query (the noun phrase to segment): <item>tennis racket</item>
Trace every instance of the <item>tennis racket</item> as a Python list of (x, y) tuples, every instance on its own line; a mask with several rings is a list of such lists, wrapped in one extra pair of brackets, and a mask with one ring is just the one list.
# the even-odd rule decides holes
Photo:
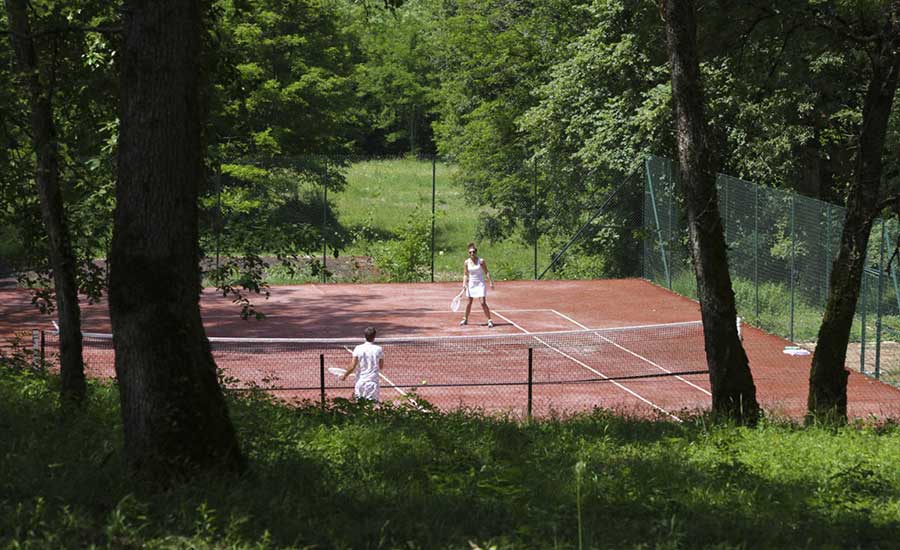
[(465, 287), (451, 301), (450, 306), (451, 311), (456, 312), (460, 309), (461, 303), (461, 299), (465, 291)]
[[(335, 367), (330, 367), (327, 369), (329, 373), (338, 377), (342, 376), (347, 372), (346, 369), (339, 368)], [(351, 372), (350, 377), (354, 377), (356, 373), (352, 373)]]

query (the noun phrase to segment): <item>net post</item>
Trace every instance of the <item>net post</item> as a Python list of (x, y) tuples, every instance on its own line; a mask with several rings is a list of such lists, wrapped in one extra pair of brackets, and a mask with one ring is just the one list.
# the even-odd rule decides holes
[(529, 347), (528, 350), (528, 362), (527, 407), (527, 415), (528, 421), (532, 419), (533, 388), (533, 348)]
[(45, 334), (46, 336), (46, 331), (42, 329), (40, 332), (40, 365), (42, 368), (45, 363), (45, 349), (46, 341)]
[(40, 330), (36, 329), (32, 329), (32, 361), (33, 367), (37, 368), (39, 367), (40, 353)]
[(325, 386), (325, 379), (324, 354), (320, 354), (320, 383), (321, 405), (324, 410), (326, 405)]

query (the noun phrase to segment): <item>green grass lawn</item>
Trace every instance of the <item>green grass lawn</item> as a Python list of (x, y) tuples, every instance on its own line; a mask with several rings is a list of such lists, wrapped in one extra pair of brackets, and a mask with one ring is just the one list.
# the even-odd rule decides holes
[[(413, 215), (428, 217), (427, 234), (421, 235), (425, 245), (430, 247), (430, 220), (432, 205), (432, 162), (412, 159), (389, 159), (355, 162), (346, 171), (347, 187), (332, 196), (339, 222), (353, 232), (362, 233), (364, 229), (376, 238), (389, 238), (397, 234)], [(456, 165), (438, 162), (434, 170), (435, 206), (435, 280), (460, 280), (468, 242), (475, 242), (479, 217), (483, 210), (466, 199), (463, 187), (455, 178)], [(532, 278), (534, 274), (533, 248), (522, 242), (518, 236), (514, 235), (502, 242), (478, 242), (479, 251), (498, 279), (513, 279)], [(370, 243), (360, 239), (343, 252), (350, 255), (367, 255)], [(549, 263), (550, 250), (539, 245), (538, 265), (541, 270)]]
[(896, 427), (803, 428), (769, 421), (754, 429), (712, 425), (700, 418), (682, 424), (624, 419), (605, 412), (527, 423), (468, 411), (445, 414), (392, 406), (378, 410), (340, 401), (323, 410), (316, 405), (289, 409), (257, 395), (229, 398), (229, 406), (251, 471), (237, 480), (206, 477), (155, 493), (135, 484), (124, 467), (116, 387), (91, 385), (91, 398), (83, 415), (60, 418), (52, 377), (0, 367), (0, 548), (196, 549), (355, 548), (451, 549), (700, 548), (892, 548), (900, 538), (900, 430)]

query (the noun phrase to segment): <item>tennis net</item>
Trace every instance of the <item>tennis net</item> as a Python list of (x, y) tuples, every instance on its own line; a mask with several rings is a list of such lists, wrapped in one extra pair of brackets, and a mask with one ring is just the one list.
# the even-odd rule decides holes
[[(707, 407), (709, 399), (707, 370), (701, 322), (691, 322), (552, 332), (453, 336), (379, 338), (375, 342), (384, 348), (385, 366), (381, 378), (383, 399), (408, 397), (410, 391), (445, 408), (460, 406), (495, 410), (532, 409), (567, 411), (594, 407), (650, 409), (667, 414), (678, 409)], [(210, 337), (211, 350), (228, 389), (235, 390), (262, 388), (292, 399), (321, 399), (352, 396), (353, 380), (341, 381), (326, 372), (328, 367), (348, 368), (352, 351), (363, 339), (259, 338)], [(89, 376), (114, 378), (112, 334), (84, 333), (84, 357)], [(45, 332), (41, 340), (45, 356), (53, 363), (59, 345), (56, 332)]]

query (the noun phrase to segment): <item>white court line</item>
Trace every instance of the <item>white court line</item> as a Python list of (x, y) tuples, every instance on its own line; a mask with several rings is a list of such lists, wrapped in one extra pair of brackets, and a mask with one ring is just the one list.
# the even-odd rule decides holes
[[(680, 418), (653, 402), (627, 387), (612, 379), (606, 375), (583, 362), (548, 344), (538, 337), (534, 337), (540, 342), (545, 345), (550, 349), (571, 360), (586, 369), (606, 380), (610, 380), (614, 385), (677, 421), (682, 422)], [(532, 334), (530, 332), (503, 315), (495, 312), (499, 316), (526, 334)]]
[[(669, 374), (673, 374), (671, 371), (643, 356), (612, 341), (601, 334), (594, 334), (603, 340), (628, 353), (639, 359), (644, 361), (662, 371)], [(707, 390), (685, 379), (678, 374), (673, 377), (699, 390), (709, 396), (712, 394)], [(555, 310), (551, 310), (556, 314), (563, 318), (584, 329), (591, 330), (590, 328), (573, 319), (570, 317)]]
[[(239, 313), (233, 314), (218, 314), (202, 315), (202, 319), (233, 319), (240, 320)], [(551, 309), (508, 309), (498, 310), (492, 308), (492, 311), (501, 311), (509, 313), (540, 312), (555, 312)], [(426, 310), (415, 312), (417, 314), (442, 314), (458, 315), (459, 312), (446, 311), (442, 310)], [(295, 315), (271, 314), (265, 314), (266, 318), (273, 318), (278, 317), (289, 318), (300, 318)]]

